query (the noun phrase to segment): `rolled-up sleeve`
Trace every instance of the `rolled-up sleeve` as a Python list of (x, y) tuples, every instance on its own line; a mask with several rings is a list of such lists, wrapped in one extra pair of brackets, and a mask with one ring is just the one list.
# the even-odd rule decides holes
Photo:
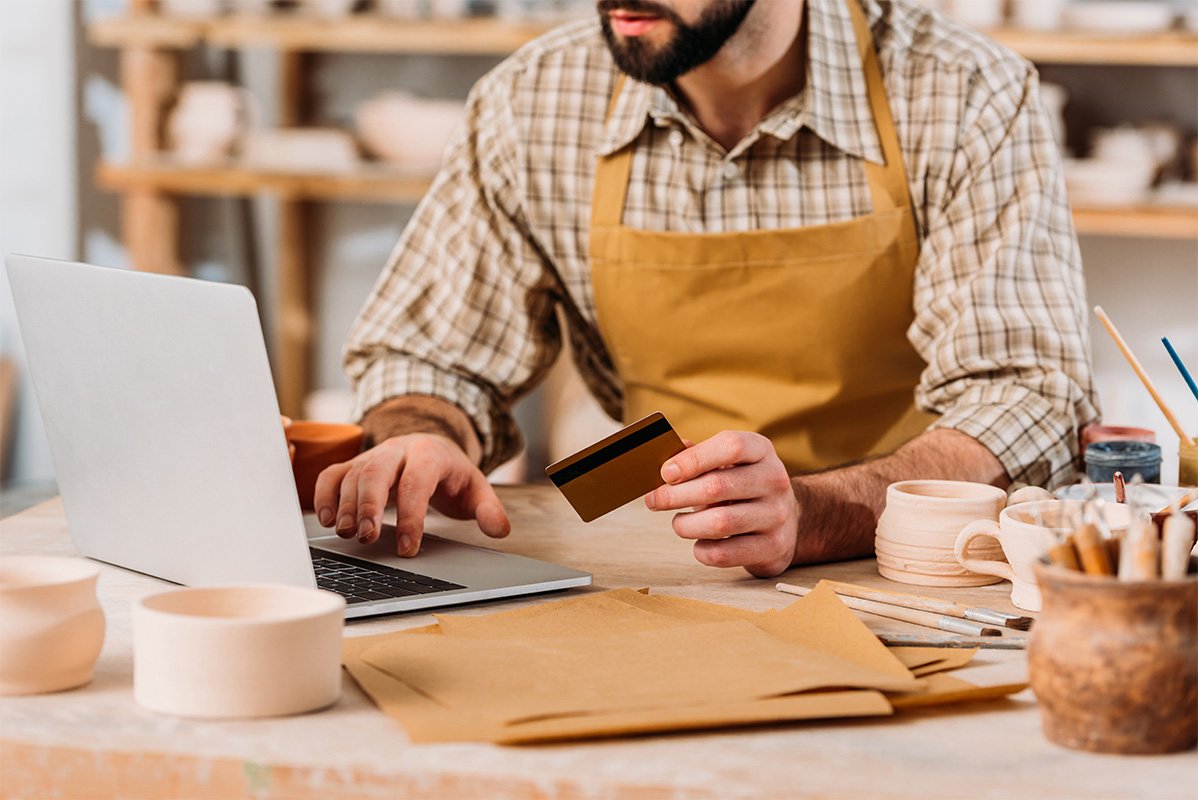
[(511, 405), (543, 376), (560, 350), (560, 333), (555, 314), (552, 272), (529, 233), (520, 202), (518, 134), (511, 113), (506, 73), (499, 69), (479, 82), (468, 99), (466, 122), (447, 150), (444, 165), (407, 226), (351, 331), (344, 352), (344, 367), (355, 388), (357, 418), (387, 399), (411, 394), (437, 397), (459, 406), (472, 420), (482, 443), (484, 471), (498, 465), (518, 451), (523, 441), (510, 413)]
[(1040, 103), (1038, 77), (1028, 64), (1021, 75), (979, 75), (965, 100), (959, 139), (940, 196), (927, 196), (924, 239), (915, 284), (915, 319), (908, 336), (928, 363), (915, 397), (920, 407), (941, 415), (933, 427), (955, 429), (972, 436), (994, 453), (1013, 480), (1051, 486), (1072, 478), (1079, 429), (1099, 416), (1091, 376), (1085, 291), (1080, 255), (1065, 192), (1059, 154)]

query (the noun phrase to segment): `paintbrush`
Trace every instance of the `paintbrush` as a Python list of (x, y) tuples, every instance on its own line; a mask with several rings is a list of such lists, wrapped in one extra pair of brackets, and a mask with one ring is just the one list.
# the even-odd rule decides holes
[[(1001, 636), (1003, 632), (999, 629), (968, 620), (882, 603), (850, 597), (841, 597), (841, 601), (848, 607), (855, 610), (948, 632), (980, 637)], [(800, 596), (807, 596), (813, 589), (778, 582), (775, 587), (780, 591)]]
[(1123, 504), (1126, 502), (1126, 488), (1124, 474), (1120, 471), (1115, 471), (1113, 475), (1113, 479), (1115, 498), (1116, 503)]
[(936, 647), (945, 648), (1013, 649), (1026, 649), (1029, 636), (995, 637), (943, 636), (919, 634), (899, 634), (882, 632), (876, 634), (879, 640), (888, 646)]
[(1198, 399), (1198, 386), (1167, 337), (1162, 337), (1162, 342), (1173, 361), (1196, 399)]
[(980, 607), (971, 607), (940, 599), (876, 589), (835, 581), (825, 581), (841, 597), (851, 597), (984, 623), (1025, 631), (1029, 629), (1033, 622), (1032, 618)]
[(1181, 425), (1157, 390), (1142, 366), (1112, 322), (1100, 306), (1095, 306), (1094, 311), (1099, 320), (1106, 329), (1147, 390), (1182, 442), (1189, 446), (1194, 446), (1194, 442), (1183, 429)]

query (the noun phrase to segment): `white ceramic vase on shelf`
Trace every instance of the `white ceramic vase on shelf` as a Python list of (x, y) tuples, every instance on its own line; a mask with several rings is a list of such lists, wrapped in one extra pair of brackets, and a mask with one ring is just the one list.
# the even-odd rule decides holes
[(189, 164), (202, 164), (219, 162), (228, 157), (234, 144), (252, 125), (257, 116), (256, 99), (244, 88), (217, 81), (197, 81), (185, 83), (180, 91), (177, 103), (168, 118), (167, 129), (168, 145), (178, 159)]
[(65, 690), (89, 683), (105, 636), (105, 619), (96, 597), (96, 585), (99, 574), (98, 565), (78, 558), (23, 555), (0, 558), (0, 695), (32, 694)]

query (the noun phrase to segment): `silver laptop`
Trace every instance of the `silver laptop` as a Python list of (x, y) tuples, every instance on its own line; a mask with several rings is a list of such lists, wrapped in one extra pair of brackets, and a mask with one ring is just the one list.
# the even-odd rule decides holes
[(402, 560), (394, 554), (394, 531), (386, 525), (378, 542), (368, 547), (339, 537), (300, 512), (254, 297), (243, 287), (10, 254), (6, 262), (30, 372), (46, 428), (71, 537), (79, 552), (92, 558), (185, 585), (269, 582), (330, 589), (348, 597), (348, 618), (450, 605), (588, 585), (589, 573), (427, 535), (418, 558)]

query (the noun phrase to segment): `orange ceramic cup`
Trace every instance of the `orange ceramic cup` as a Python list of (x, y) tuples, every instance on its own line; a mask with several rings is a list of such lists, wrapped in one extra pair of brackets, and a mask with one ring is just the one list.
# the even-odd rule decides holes
[(317, 479), (321, 471), (334, 464), (350, 460), (360, 452), (364, 436), (362, 428), (356, 425), (317, 422), (313, 421), (293, 421), (284, 428), (289, 446), (294, 449), (292, 463), (297, 490), (302, 510), (314, 511), (314, 493)]

